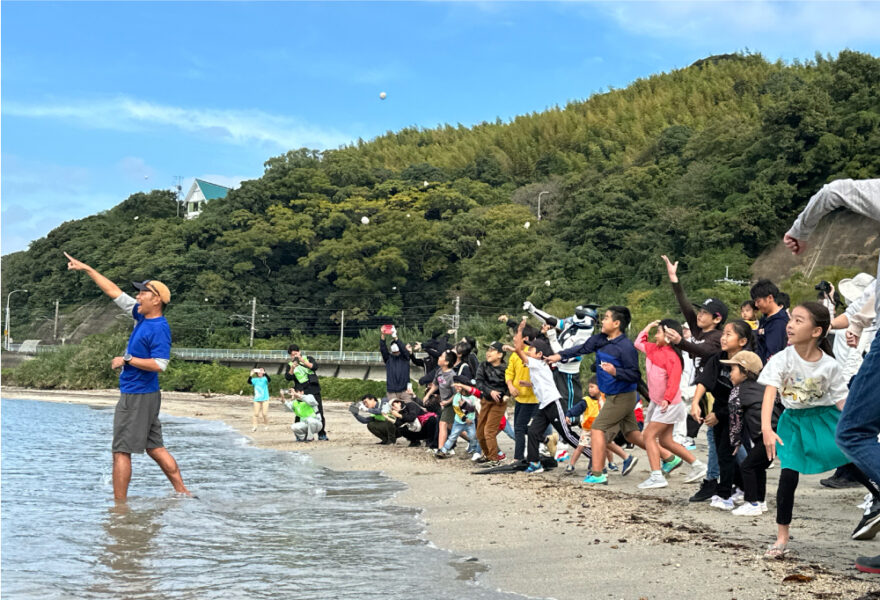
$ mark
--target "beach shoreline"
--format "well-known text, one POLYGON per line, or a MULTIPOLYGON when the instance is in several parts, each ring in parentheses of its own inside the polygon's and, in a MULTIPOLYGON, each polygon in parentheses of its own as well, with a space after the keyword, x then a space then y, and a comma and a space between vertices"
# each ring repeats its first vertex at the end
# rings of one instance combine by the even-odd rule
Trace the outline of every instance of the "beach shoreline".
MULTIPOLYGON (((640 463, 629 477, 611 476, 607 488, 587 489, 581 483, 588 463, 578 462, 578 476, 564 477, 561 469, 530 477, 522 473, 473 476, 471 462, 456 457, 440 462, 423 448, 408 448, 404 439, 394 446, 378 446, 365 427, 353 419, 346 403, 324 401, 329 442, 295 443, 289 427, 293 417, 274 399, 270 407, 270 428, 251 431, 251 399, 247 396, 210 396, 193 393, 163 392, 163 414, 221 421, 250 438, 255 446, 308 453, 319 466, 341 471, 379 471, 407 486, 392 502, 420 510, 426 526, 426 538, 435 545, 459 555, 473 557, 489 569, 479 577, 484 586, 533 597, 570 598, 682 599, 861 598, 880 588, 880 579, 858 573, 851 564, 856 556, 880 554, 879 540, 853 542, 848 535, 862 513, 855 507, 865 492, 861 489, 831 490, 818 486, 819 475, 802 477, 795 509, 792 546, 799 555, 792 561, 765 561, 758 558, 775 537, 773 498, 778 470, 769 471, 768 489, 771 511, 756 520, 686 502, 696 487, 682 483, 683 474, 672 474, 668 489, 640 491, 635 486, 647 476, 647 458, 637 449, 640 463), (783 582, 785 576, 805 575, 810 581, 783 582)), ((2 397, 111 406, 118 400, 118 390, 64 391, 2 387, 2 397)), ((499 435, 503 450, 513 453, 511 441, 499 435)), ((186 478, 186 456, 177 456, 186 478)), ((166 440, 173 453, 174 440, 166 440)))

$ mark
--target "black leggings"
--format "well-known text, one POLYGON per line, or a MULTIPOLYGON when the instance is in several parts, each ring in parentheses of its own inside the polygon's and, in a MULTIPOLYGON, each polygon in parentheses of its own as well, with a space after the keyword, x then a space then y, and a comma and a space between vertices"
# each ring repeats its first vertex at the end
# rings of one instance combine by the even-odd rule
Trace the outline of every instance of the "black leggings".
MULTIPOLYGON (((777 525, 790 525, 792 518, 792 512, 795 492, 799 479, 799 472, 789 469, 782 469, 781 471, 777 493, 777 525)), ((854 480, 865 486, 873 496, 875 502, 880 501, 880 489, 860 470, 854 464, 850 463, 841 468, 848 470, 848 475, 854 480)))
POLYGON ((752 441, 753 446, 740 466, 743 484, 744 496, 745 501, 751 503, 764 502, 766 497, 766 472, 770 462, 767 457, 767 451, 763 444, 763 438, 759 436, 752 441))

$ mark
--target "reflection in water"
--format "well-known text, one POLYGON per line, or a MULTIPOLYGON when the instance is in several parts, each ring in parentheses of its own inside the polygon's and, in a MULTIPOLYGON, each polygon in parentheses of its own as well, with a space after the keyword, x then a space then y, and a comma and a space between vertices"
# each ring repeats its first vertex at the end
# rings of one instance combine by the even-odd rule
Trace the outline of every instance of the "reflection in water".
POLYGON ((109 596, 114 594, 128 598, 136 597, 145 591, 149 592, 156 589, 155 573, 149 567, 148 561, 157 554, 156 536, 162 528, 162 516, 169 507, 169 502, 160 502, 152 508, 133 509, 129 503, 116 504, 107 511, 107 517, 102 524, 105 534, 102 550, 97 560, 98 564, 105 567, 96 569, 97 580, 88 589, 98 596, 109 596))

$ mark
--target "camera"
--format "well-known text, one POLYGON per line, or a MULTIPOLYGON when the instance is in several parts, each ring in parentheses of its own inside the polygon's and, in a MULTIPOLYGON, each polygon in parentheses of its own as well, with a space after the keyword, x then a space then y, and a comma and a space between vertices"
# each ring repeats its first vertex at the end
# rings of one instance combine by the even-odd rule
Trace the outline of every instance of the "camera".
POLYGON ((823 280, 815 285, 814 289, 821 292, 827 293, 831 293, 831 284, 827 281, 823 280))

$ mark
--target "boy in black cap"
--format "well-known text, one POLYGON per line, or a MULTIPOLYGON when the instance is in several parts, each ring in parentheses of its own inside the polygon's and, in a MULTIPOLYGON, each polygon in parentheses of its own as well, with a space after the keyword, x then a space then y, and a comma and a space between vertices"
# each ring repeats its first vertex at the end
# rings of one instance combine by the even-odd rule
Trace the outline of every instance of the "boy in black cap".
MULTIPOLYGON (((667 338, 671 345, 692 356, 694 367, 694 380, 688 383, 694 385, 700 366, 704 359, 721 352, 720 341, 724 324, 728 315, 728 308, 723 301, 713 298, 708 298, 699 305, 693 304, 687 298, 677 276, 678 262, 672 263, 666 255, 662 255, 670 281, 681 311, 691 332, 692 338, 688 340, 684 339, 673 330, 666 330, 667 338)), ((709 500, 714 493, 720 473, 717 460, 713 432, 711 428, 706 432, 709 443, 708 473, 697 493, 690 499, 693 501, 709 500)), ((702 425, 689 414, 687 418, 687 436, 682 444, 686 447, 692 447, 702 425)))

